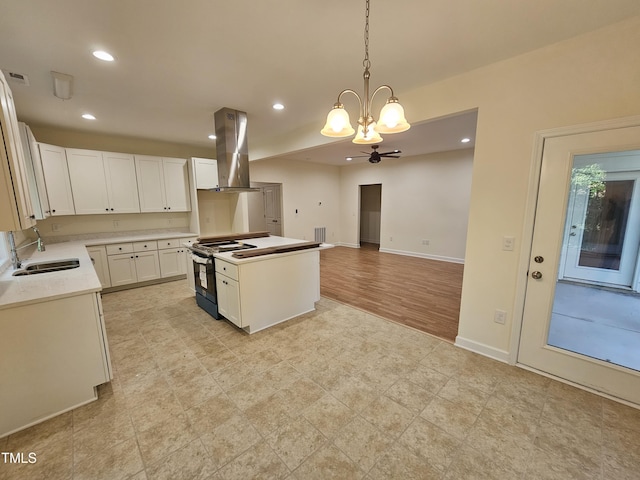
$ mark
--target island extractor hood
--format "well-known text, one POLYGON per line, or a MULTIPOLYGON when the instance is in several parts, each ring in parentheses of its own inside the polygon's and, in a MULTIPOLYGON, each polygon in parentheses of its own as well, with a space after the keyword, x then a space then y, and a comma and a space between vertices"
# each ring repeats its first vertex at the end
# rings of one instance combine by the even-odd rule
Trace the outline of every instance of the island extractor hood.
POLYGON ((223 108, 214 113, 216 141, 218 180, 220 186, 210 190, 222 193, 251 192, 261 191, 259 188, 250 188, 247 134, 247 113, 228 108, 223 108))

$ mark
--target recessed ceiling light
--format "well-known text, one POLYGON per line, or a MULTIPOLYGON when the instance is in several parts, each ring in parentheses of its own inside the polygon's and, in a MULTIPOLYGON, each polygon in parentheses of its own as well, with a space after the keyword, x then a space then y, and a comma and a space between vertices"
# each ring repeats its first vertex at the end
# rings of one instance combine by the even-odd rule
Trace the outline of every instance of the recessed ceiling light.
POLYGON ((87 113, 82 115, 82 118, 89 120, 94 120, 97 118, 93 115, 87 113))
POLYGON ((274 109, 277 110, 283 110, 285 108, 283 104, 279 103, 275 103, 273 106, 274 109))
POLYGON ((353 159, 353 157, 346 157, 346 161, 352 161, 353 159))
POLYGON ((461 141, 461 143, 467 143, 471 141, 470 138, 463 138, 461 141))
POLYGON ((215 136, 217 135, 212 134, 208 135, 208 138, 212 140, 214 140, 218 137, 215 136))
POLYGON ((105 51, 98 50, 93 52, 94 57, 104 61, 110 62, 114 61, 114 57, 112 55, 105 51))

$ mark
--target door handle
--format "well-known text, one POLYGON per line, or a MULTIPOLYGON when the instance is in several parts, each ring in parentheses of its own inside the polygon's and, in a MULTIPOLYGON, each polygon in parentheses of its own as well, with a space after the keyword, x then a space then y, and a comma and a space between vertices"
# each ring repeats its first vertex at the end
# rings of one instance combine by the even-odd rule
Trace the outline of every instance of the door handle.
POLYGON ((531 274, 532 278, 538 280, 542 278, 542 273, 538 271, 533 271, 531 274))

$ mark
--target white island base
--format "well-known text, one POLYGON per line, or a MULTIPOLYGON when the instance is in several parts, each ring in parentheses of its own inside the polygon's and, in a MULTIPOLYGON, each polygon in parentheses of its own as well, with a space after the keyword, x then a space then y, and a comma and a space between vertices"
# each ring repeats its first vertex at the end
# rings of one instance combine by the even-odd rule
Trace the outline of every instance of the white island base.
MULTIPOLYGON (((230 253, 216 254, 216 283, 218 299, 218 306, 220 314, 239 327, 251 334, 308 312, 313 311, 316 303, 320 298, 320 261, 319 248, 240 259, 233 258, 230 253)), ((280 237, 269 237, 272 242, 278 238, 281 242, 287 240, 280 237)), ((259 243, 260 239, 256 239, 253 243, 259 243)))

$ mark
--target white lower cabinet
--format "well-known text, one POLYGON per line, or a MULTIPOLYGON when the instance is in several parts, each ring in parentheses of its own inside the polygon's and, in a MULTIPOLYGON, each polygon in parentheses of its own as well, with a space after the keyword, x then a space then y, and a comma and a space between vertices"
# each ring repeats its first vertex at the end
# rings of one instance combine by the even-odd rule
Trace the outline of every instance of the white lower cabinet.
POLYGON ((188 250, 181 244, 187 240, 185 239, 167 239, 158 241, 158 250, 161 275, 162 278, 183 275, 187 274, 188 262, 187 264, 188 250))
POLYGON ((106 250, 105 246, 97 246, 93 247, 86 247, 92 261, 94 268, 103 288, 111 287, 111 283, 106 250))
POLYGON ((182 244, 195 238, 171 238, 143 241, 91 246, 87 248, 103 288, 116 287, 154 280, 186 275, 192 267, 190 251, 182 244))
POLYGON ((218 306, 219 313, 238 327, 243 328, 240 306, 240 291, 238 281, 224 275, 216 273, 216 283, 218 306))
POLYGON ((110 381, 112 377, 108 347, 99 293, 91 293, 3 309, 0 318, 0 350, 4 368, 0 368, 0 425, 0 438, 4 436, 97 399, 96 386, 110 381))
POLYGON ((316 302, 320 299, 320 259, 318 250, 304 250, 290 254, 266 255, 233 263, 219 257, 215 257, 216 282, 219 313, 231 322, 249 333, 253 333, 313 310, 316 302))
POLYGON ((134 251, 134 244, 118 244, 107 246, 108 267, 109 267, 111 286, 113 287, 152 280, 160 278, 160 267, 157 249, 157 245, 153 250, 143 251, 134 251), (115 253, 118 249, 130 250, 126 253, 115 253), (116 254, 109 254, 113 252, 116 254))
POLYGON ((215 263, 216 277, 216 287, 219 313, 240 328, 244 327, 242 320, 240 297, 239 274, 239 270, 238 266, 218 259, 217 258, 215 263))

